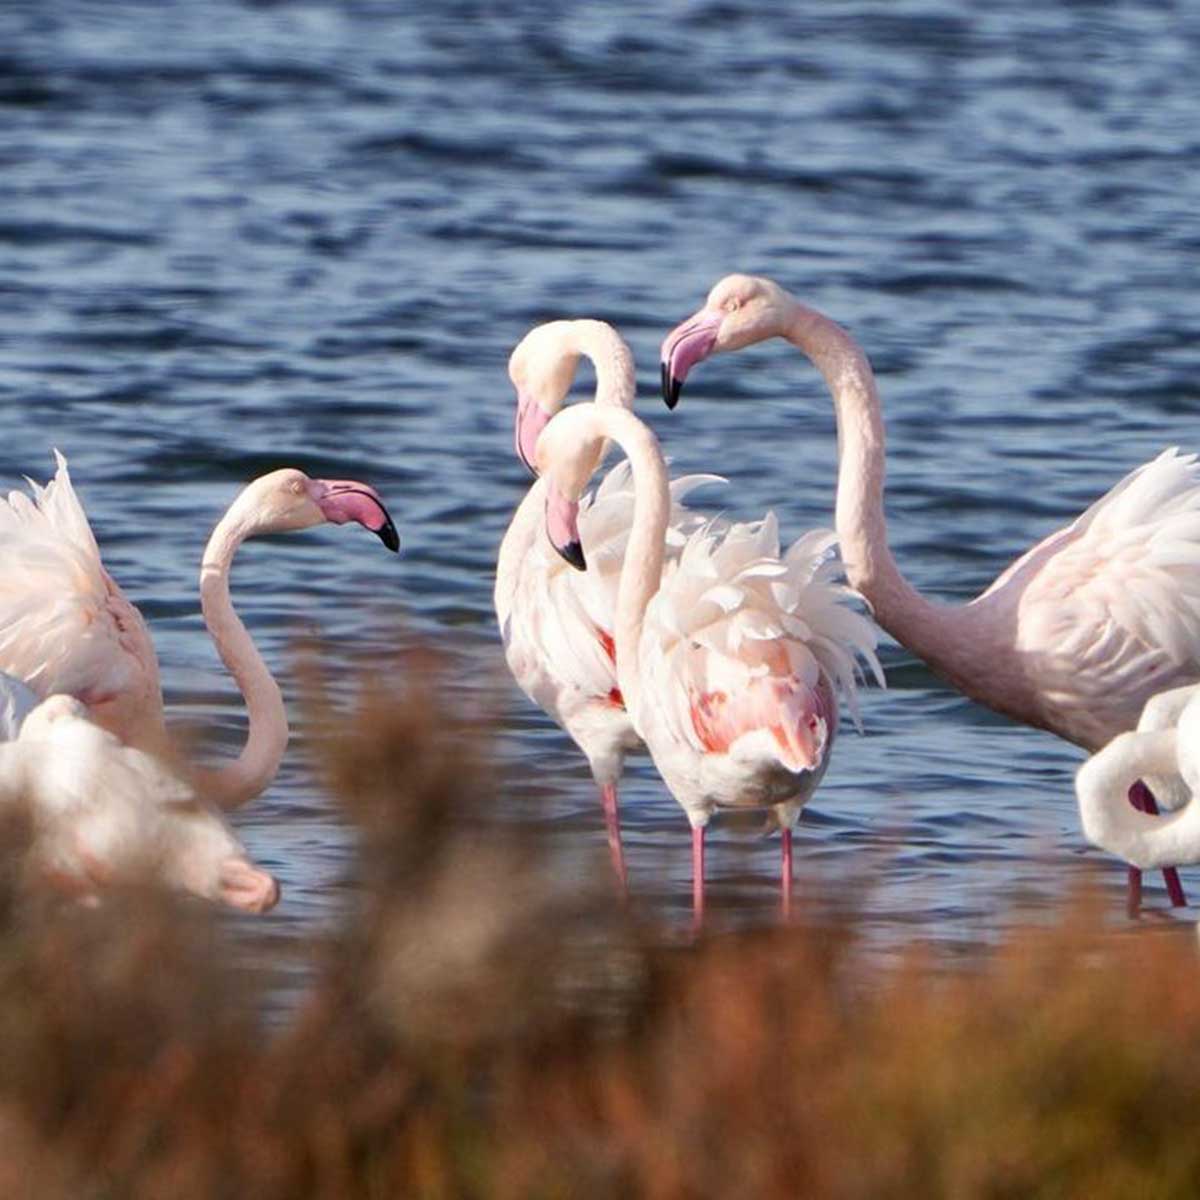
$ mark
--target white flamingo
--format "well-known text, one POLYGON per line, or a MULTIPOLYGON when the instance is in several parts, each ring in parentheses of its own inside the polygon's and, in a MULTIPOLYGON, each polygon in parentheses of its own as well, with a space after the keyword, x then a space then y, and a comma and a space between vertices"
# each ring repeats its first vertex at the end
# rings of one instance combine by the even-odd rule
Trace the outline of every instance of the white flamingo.
POLYGON ((56 693, 33 708, 24 719, 16 739, 0 745, 0 805, 27 805, 32 827, 30 855, 40 874, 60 889, 92 902, 103 886, 152 877, 169 886, 251 912, 265 912, 280 898, 277 880, 252 863, 218 808, 196 797, 195 792, 150 755, 121 744, 117 738, 88 719, 86 707, 75 698, 56 693))
MULTIPOLYGON (((129 746, 160 754, 168 747, 157 659, 145 621, 107 573, 85 514, 72 487, 65 459, 56 452, 58 471, 45 488, 31 482, 32 497, 13 491, 0 505, 0 669, 26 682, 41 697, 60 692, 81 699, 95 722, 129 746)), ((289 467, 258 478, 239 494, 211 535, 201 563, 200 587, 203 616, 219 656, 235 678, 246 702, 250 728, 240 757, 218 769, 194 768, 193 783, 206 798, 224 809, 234 808, 260 793, 276 774, 288 737, 287 719, 280 691, 230 602, 229 575, 234 553, 245 538, 353 520, 374 531, 392 551, 400 544, 393 524, 375 490, 358 482, 315 480, 289 467)))
POLYGON ((547 530, 551 543, 571 562, 580 542, 576 508, 609 437, 629 458, 634 482, 634 513, 619 580, 614 626, 617 678, 634 726, 693 828, 693 917, 700 922, 704 905, 704 833, 717 808, 773 808, 782 831, 784 911, 790 901, 792 824, 826 769, 837 728, 837 694, 855 702, 855 654, 862 656, 882 684, 871 623, 842 603, 849 591, 834 584, 833 535, 823 530, 805 535, 781 559, 774 516, 752 525, 702 526, 689 536, 677 561, 664 572, 670 500, 666 467, 653 433, 629 411, 586 404, 563 411, 550 422, 536 444, 536 462, 548 479, 547 530))
POLYGON ((1143 711, 1137 730, 1120 733, 1082 765, 1076 775, 1076 791, 1083 830, 1089 840, 1143 870, 1200 862, 1200 806, 1194 798, 1200 794, 1200 684, 1173 689, 1150 699, 1143 711), (1162 817, 1138 811, 1127 803, 1128 791, 1141 780, 1146 780, 1165 806, 1175 811, 1162 817))
MULTIPOLYGON (((899 572, 888 545, 883 505, 884 433, 876 382, 866 356, 850 335, 827 317, 795 300, 771 280, 732 274, 713 287, 703 308, 667 335, 661 348, 664 397, 673 408, 690 367, 715 352, 734 351, 775 336, 791 341, 819 369, 833 395, 840 447, 835 525, 850 582, 870 603, 877 622, 965 695, 1017 721, 1047 730, 1092 751, 1133 726, 1147 700, 1157 693, 1200 679, 1200 470, 1195 457, 1171 449, 1132 472, 1067 527, 1049 536, 1008 567, 984 593, 966 605, 946 605, 922 597, 899 572)), ((1166 877, 1173 903, 1186 902, 1173 869, 1166 877)), ((1130 799, 1153 806, 1151 793, 1139 788, 1130 799)))
MULTIPOLYGON (((546 485, 536 480, 519 506, 500 546, 494 600, 508 665, 520 688, 564 729, 585 753, 600 793, 612 863, 620 885, 625 886, 626 872, 620 837, 618 790, 625 754, 641 744, 628 717, 616 677, 612 628, 618 577, 631 522, 634 496, 627 463, 612 468, 595 494, 582 503, 578 521, 589 559, 586 573, 572 570, 550 549, 542 533, 546 502, 546 485)), ((595 403, 632 409, 636 388, 635 368, 628 347, 612 327, 596 320, 559 320, 534 327, 510 355, 509 374, 518 395, 515 441, 518 455, 531 469, 538 435, 569 394, 581 355, 592 361, 596 375, 595 403)), ((699 520, 680 507, 686 493, 719 477, 698 475, 679 479, 670 485, 674 504, 667 536, 678 551, 685 529, 699 520)), ((583 562, 577 545, 573 565, 583 562)))

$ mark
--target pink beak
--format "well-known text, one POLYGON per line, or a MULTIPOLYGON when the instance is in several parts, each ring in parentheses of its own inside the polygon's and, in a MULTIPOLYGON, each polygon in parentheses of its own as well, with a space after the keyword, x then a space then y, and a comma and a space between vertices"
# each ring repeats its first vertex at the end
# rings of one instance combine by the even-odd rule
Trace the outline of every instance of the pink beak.
POLYGON ((515 428, 515 448, 518 456, 530 472, 536 476, 537 472, 535 455, 538 438, 551 418, 536 400, 527 393, 519 392, 515 428))
POLYGON ((547 489, 546 516, 546 528, 551 544, 566 561, 579 570, 587 570, 577 525, 578 503, 565 499, 552 482, 547 489))
POLYGON ((398 551, 400 542, 398 533, 378 493, 368 485, 355 481, 310 480, 309 494, 329 522, 340 525, 353 520, 378 535, 389 550, 398 551))
POLYGON ((663 341, 661 352, 661 367, 663 399, 672 410, 678 402, 684 382, 691 367, 711 354, 725 313, 719 309, 703 309, 670 332, 663 341))

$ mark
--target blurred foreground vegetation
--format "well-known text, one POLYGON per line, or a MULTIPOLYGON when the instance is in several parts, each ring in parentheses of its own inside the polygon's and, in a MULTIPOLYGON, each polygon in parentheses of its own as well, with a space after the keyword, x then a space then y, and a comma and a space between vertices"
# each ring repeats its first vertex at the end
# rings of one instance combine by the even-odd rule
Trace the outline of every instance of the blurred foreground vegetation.
POLYGON ((362 831, 361 898, 343 926, 318 947, 315 983, 278 1024, 263 1024, 270 963, 259 976, 231 951, 230 925, 204 906, 146 890, 121 891, 96 910, 55 901, 22 887, 21 828, 11 821, 0 881, 0 1196, 3 1200, 360 1197, 1189 1197, 1200 1194, 1200 1141, 1187 1135, 1200 1099, 1200 1011, 1194 943, 1187 937, 1104 932, 1099 904, 1082 897, 1056 929, 1031 928, 951 970, 926 948, 887 968, 857 951, 853 918, 675 944, 612 902, 607 878, 581 885, 537 841, 499 820, 485 723, 452 716, 429 684, 405 694, 365 690, 350 721, 325 720, 328 783, 362 831))

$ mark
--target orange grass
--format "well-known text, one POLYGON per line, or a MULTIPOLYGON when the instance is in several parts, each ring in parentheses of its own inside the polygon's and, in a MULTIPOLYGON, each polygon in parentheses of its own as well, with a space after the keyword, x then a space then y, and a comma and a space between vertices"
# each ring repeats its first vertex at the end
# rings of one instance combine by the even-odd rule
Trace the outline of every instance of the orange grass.
POLYGON ((680 948, 637 917, 615 913, 606 877, 569 884, 539 837, 498 821, 485 721, 452 716, 426 660, 427 685, 398 693, 365 686, 351 720, 323 716, 318 737, 329 787, 361 829, 360 900, 341 928, 323 939, 306 999, 269 1028, 261 1020, 271 977, 230 961, 231 923, 206 907, 142 888, 113 893, 97 911, 52 901, 25 888, 19 860, 26 831, 10 821, 0 871, 0 1190, 3 1200, 218 1198, 563 1197, 1193 1197, 1200 1189, 1200 1143, 1190 1132, 1200 1106, 1200 995, 1192 937, 1104 929, 1099 900, 1082 896, 1054 929, 1024 929, 964 967, 918 947, 892 968, 857 952, 854 918, 727 936, 680 948))

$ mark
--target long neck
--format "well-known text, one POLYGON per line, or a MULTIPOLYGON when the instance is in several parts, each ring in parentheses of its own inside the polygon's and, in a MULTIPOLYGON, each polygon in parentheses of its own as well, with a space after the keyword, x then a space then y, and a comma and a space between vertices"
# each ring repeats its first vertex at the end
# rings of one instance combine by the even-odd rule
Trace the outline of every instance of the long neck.
POLYGON ((246 743, 237 759, 218 769, 196 768, 193 773, 200 792, 224 809, 235 808, 262 792, 276 775, 288 740, 288 724, 281 692, 232 605, 229 589, 229 572, 235 552, 249 531, 230 513, 215 528, 202 559, 200 582, 202 612, 211 637, 221 659, 234 678, 246 703, 249 726, 246 743))
POLYGON ((621 408, 632 411, 636 395, 636 373, 632 355, 627 345, 617 332, 605 322, 591 319, 581 319, 571 322, 571 334, 574 350, 587 356, 592 362, 596 377, 595 403, 602 405, 621 408))
POLYGON ((498 552, 494 593, 494 603, 502 634, 511 610, 522 565, 541 532, 545 518, 545 482, 541 479, 536 479, 517 508, 503 538, 498 552))
POLYGON ((839 467, 835 523, 848 580, 871 604, 876 621, 895 638, 944 674, 957 680, 969 667, 959 659, 970 653, 969 639, 951 636, 970 621, 964 608, 933 603, 921 596, 901 574, 888 544, 883 499, 885 468, 885 439, 879 398, 873 372, 862 349, 840 326, 820 313, 797 303, 785 336, 811 360, 824 377, 834 400, 839 440, 839 467))
POLYGON ((1161 817, 1136 810, 1128 801, 1129 788, 1145 775, 1177 775, 1176 757, 1178 737, 1174 729, 1121 734, 1079 768, 1076 784, 1082 824, 1088 839, 1144 870, 1200 861, 1200 805, 1194 797, 1178 811, 1161 817))
POLYGON ((640 698, 640 651, 641 633, 647 606, 660 587, 670 509, 669 476, 655 435, 631 414, 612 409, 598 411, 603 433, 619 445, 630 461, 635 492, 632 526, 623 561, 617 597, 614 635, 618 683, 628 710, 637 727, 640 698))

